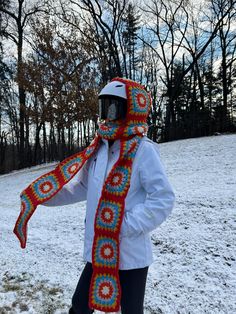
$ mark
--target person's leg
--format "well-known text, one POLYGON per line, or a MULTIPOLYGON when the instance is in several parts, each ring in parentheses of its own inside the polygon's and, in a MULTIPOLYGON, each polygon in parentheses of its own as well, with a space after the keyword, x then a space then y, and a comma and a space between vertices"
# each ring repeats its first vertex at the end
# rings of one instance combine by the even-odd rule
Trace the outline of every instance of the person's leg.
POLYGON ((143 314, 143 307, 145 291, 147 275, 148 271, 148 267, 143 268, 128 270, 120 270, 119 273, 121 288, 122 293, 121 298, 121 314, 143 314))
POLYGON ((90 283, 92 275, 92 264, 90 263, 86 263, 86 264, 83 271, 81 275, 72 299, 72 306, 70 310, 69 309, 69 314, 92 314, 93 310, 90 309, 88 305, 89 297, 89 293, 90 283))

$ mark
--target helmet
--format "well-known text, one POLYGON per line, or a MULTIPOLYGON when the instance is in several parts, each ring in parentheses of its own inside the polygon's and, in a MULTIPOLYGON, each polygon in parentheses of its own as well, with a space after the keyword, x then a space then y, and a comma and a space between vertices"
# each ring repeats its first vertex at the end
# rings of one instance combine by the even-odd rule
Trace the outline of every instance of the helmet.
POLYGON ((122 82, 118 82, 120 81, 113 80, 104 87, 99 94, 98 101, 99 99, 99 115, 100 119, 107 119, 111 121, 117 120, 120 119, 124 119, 126 116, 127 108, 127 104, 126 85, 122 82))
POLYGON ((148 115, 151 107, 151 98, 149 93, 145 89, 142 85, 134 81, 124 78, 116 77, 102 89, 99 95, 99 114, 100 118, 104 119, 108 119, 112 121, 119 119, 125 119, 125 124, 129 125, 132 124, 135 126, 139 125, 146 124, 148 115))

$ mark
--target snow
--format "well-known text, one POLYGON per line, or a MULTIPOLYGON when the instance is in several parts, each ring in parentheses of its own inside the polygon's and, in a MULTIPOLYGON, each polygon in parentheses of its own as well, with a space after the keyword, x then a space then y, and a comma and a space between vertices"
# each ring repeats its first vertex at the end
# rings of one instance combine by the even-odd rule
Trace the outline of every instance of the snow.
MULTIPOLYGON (((145 300, 145 314, 167 314, 236 313, 236 255, 236 218, 235 214, 236 204, 236 134, 184 140, 160 144, 160 153, 170 181, 176 191, 176 204, 171 217, 152 233, 154 262, 149 269, 145 300)), ((57 208, 38 207, 29 224, 27 249, 22 250, 17 239, 12 232, 17 217, 20 209, 19 194, 30 182, 42 174, 52 169, 54 165, 49 164, 23 170, 0 176, 0 189, 1 193, 0 208, 1 215, 0 234, 0 313, 52 313, 59 314, 68 313, 71 298, 84 264, 82 256, 85 208, 85 202, 57 208)))

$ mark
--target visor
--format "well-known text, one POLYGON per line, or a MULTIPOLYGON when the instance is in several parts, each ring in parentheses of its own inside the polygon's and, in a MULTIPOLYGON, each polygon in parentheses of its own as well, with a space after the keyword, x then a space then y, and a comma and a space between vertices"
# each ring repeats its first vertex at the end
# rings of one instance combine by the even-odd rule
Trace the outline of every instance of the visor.
POLYGON ((99 107, 99 115, 100 119, 108 119, 112 121, 114 120, 121 119, 125 118, 127 109, 127 100, 119 97, 108 95, 102 95, 104 96, 99 96, 99 103, 98 101, 99 107))

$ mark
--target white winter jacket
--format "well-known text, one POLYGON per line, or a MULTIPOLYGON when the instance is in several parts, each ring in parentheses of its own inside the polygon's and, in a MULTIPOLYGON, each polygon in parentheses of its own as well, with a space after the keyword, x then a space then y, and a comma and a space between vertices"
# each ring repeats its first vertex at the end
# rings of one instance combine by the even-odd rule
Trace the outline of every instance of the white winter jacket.
MULTIPOLYGON (((151 242, 149 233, 164 221, 171 212, 174 204, 174 193, 167 179, 165 172, 161 163, 157 144, 153 142, 146 137, 143 137, 133 162, 130 186, 125 202, 125 211, 120 234, 120 269, 132 269, 145 267, 150 265, 153 262, 151 242)), ((94 222, 96 211, 104 182, 113 165, 119 159, 120 145, 120 140, 116 140, 109 149, 108 140, 102 140, 101 144, 97 152, 86 163, 73 180, 69 181, 52 199, 43 204, 47 206, 54 206, 70 204, 88 199, 87 200, 87 206, 85 223, 84 256, 85 261, 92 262, 92 248, 94 233, 94 222)))

